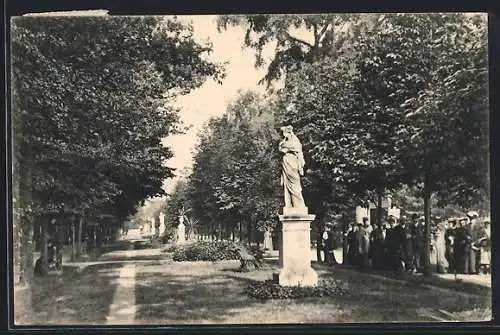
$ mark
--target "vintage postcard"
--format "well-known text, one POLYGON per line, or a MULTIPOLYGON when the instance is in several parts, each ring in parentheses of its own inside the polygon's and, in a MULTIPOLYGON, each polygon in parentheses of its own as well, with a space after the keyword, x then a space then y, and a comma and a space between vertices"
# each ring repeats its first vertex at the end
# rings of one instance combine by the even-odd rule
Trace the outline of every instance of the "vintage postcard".
POLYGON ((243 15, 135 16, 110 15, 106 10, 31 14, 10 19, 12 162, 13 306, 14 326, 82 325, 107 326, 205 324, 315 324, 491 321, 491 274, 488 57, 487 15, 478 13, 253 14, 243 15))

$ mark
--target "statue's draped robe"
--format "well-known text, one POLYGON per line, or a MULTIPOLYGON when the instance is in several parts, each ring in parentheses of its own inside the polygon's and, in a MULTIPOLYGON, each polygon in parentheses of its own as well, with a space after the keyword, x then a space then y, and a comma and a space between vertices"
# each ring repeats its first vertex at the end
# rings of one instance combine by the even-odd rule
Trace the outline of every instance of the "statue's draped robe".
POLYGON ((279 148, 283 154, 284 152, 282 164, 282 173, 281 182, 284 187, 285 203, 285 207, 290 207, 301 208, 305 207, 304 201, 302 195, 302 190, 300 182, 300 175, 303 174, 304 162, 302 147, 297 137, 292 133, 288 138, 286 138, 280 143, 279 148))

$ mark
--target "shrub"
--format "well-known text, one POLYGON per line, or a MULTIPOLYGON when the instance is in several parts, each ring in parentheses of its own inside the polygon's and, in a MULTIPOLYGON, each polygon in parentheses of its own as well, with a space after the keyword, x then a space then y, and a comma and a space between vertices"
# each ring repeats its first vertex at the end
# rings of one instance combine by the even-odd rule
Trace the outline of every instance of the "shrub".
POLYGON ((173 260, 176 261, 210 261, 233 260, 238 260, 239 258, 238 246, 237 246, 231 242, 219 241, 200 241, 189 245, 177 246, 174 251, 173 260))
POLYGON ((347 286, 347 284, 341 281, 332 279, 322 281, 319 285, 314 287, 300 286, 282 286, 276 283, 272 280, 260 281, 255 281, 245 288, 244 293, 249 296, 261 300, 267 300, 271 299, 275 300, 282 299, 297 299, 309 297, 323 297, 344 296, 349 293, 347 286))

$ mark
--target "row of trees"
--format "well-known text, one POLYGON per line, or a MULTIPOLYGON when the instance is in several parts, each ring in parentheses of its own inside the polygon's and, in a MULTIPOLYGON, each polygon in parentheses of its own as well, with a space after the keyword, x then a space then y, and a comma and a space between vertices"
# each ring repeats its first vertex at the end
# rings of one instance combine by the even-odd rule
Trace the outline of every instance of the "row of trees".
POLYGON ((279 186, 276 177, 279 171, 279 159, 273 145, 278 136, 274 130, 273 105, 254 92, 240 92, 240 96, 227 107, 227 111, 223 116, 210 119, 199 135, 199 142, 195 150, 194 167, 187 181, 181 180, 177 185, 166 206, 166 222, 177 222, 176 217, 181 206, 191 209, 189 216, 194 217, 199 221, 198 233, 207 236, 212 236, 217 239, 236 237, 251 239, 256 231, 261 231, 267 227, 275 225, 275 217, 279 204, 279 186))
POLYGON ((379 204, 378 220, 382 219, 381 201, 384 195, 410 187, 422 199, 429 239, 431 202, 439 206, 453 205, 465 210, 489 200, 487 27, 484 15, 452 14, 282 15, 223 16, 218 19, 221 31, 236 25, 245 27, 244 45, 256 50, 256 66, 264 66, 262 51, 267 44, 274 43, 276 51, 264 79, 270 90, 266 100, 251 93, 241 94, 222 117, 211 121, 200 135, 193 172, 189 179, 187 197, 201 224, 228 227, 243 223, 250 232, 257 223, 275 225, 277 210, 281 202, 281 189, 274 184, 280 178, 276 166, 277 126, 288 124, 293 126, 303 145, 307 168, 303 181, 306 203, 317 218, 318 226, 332 213, 343 214, 344 225, 349 219, 349 214, 355 205, 373 201, 379 204), (299 39, 297 32, 309 32, 311 39, 299 39), (285 84, 279 90, 274 83, 278 80, 285 84), (260 123, 263 115, 267 118, 265 123, 260 123))
POLYGON ((219 81, 225 75, 221 66, 206 60, 203 55, 211 50, 211 46, 194 42, 192 28, 175 19, 163 19, 155 17, 22 17, 12 21, 11 38, 12 64, 13 186, 14 216, 14 258, 21 271, 15 274, 22 282, 30 282, 33 260, 33 239, 35 228, 41 227, 41 251, 45 269, 47 264, 46 242, 51 230, 67 231, 72 222, 75 254, 81 251, 83 235, 96 236, 100 242, 111 232, 129 217, 145 199, 163 194, 162 186, 165 179, 173 176, 173 170, 166 165, 166 161, 173 156, 171 150, 162 146, 161 139, 184 130, 177 111, 170 102, 179 94, 184 94, 199 86, 210 76, 219 81))

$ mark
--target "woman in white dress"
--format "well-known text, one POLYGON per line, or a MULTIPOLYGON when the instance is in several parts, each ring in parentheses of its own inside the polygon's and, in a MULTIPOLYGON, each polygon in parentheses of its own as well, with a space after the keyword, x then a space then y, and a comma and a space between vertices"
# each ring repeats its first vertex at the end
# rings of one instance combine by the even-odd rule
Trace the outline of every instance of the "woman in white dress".
POLYGON ((480 256, 480 263, 481 267, 487 266, 486 267, 489 271, 489 267, 491 263, 491 238, 490 221, 485 219, 484 224, 484 231, 486 239, 483 242, 481 251, 480 256))

